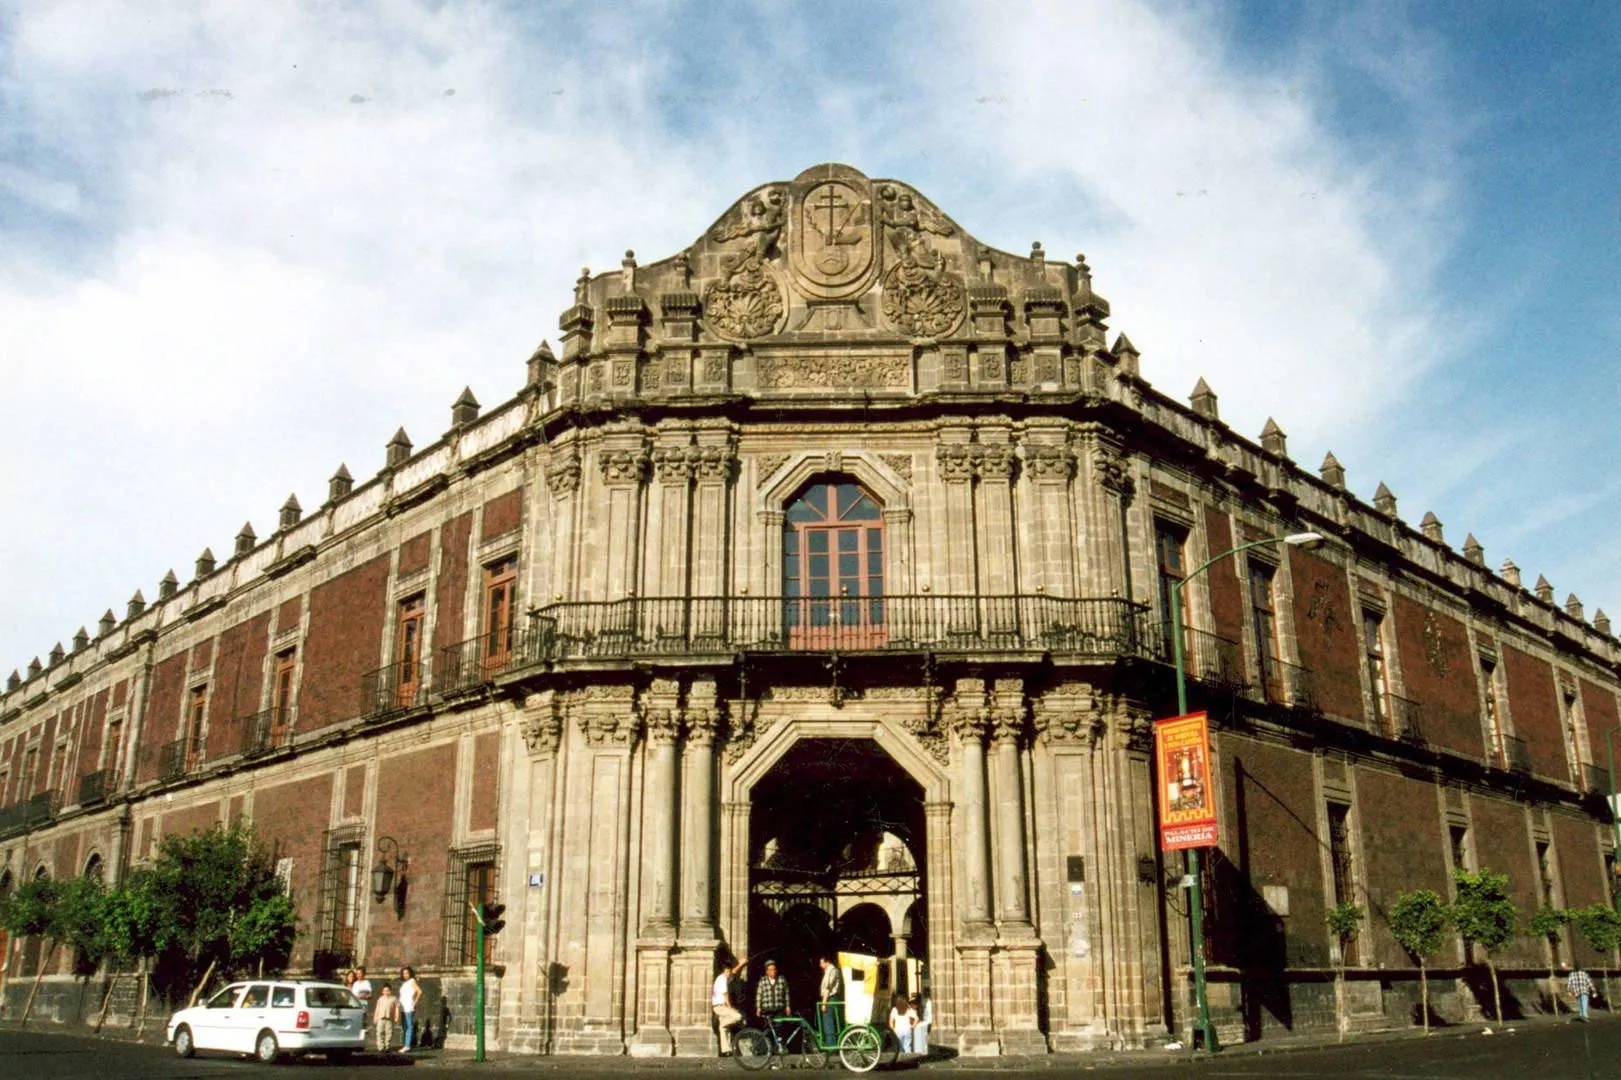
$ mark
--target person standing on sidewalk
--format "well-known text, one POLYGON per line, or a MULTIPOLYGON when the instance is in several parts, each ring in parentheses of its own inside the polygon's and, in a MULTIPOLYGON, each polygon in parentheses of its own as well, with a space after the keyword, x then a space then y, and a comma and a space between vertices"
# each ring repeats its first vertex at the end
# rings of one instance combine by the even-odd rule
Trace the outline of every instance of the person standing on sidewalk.
POLYGON ((743 1014, 733 998, 732 984, 740 975, 745 962, 740 961, 733 964, 723 959, 712 989, 712 1010, 716 1018, 719 1035, 721 1056, 729 1056, 732 1051, 732 1029, 743 1022, 743 1014))
POLYGON ((401 1015, 398 997, 394 993, 392 988, 386 981, 377 992, 373 1017, 376 1036, 376 1044, 378 1052, 386 1052, 390 1049, 396 1025, 401 1015))
POLYGON ((819 990, 818 1020, 820 1033, 820 1040, 823 1046, 836 1045, 842 1025, 843 983, 842 975, 833 956, 825 955, 819 958, 822 974, 819 990))
POLYGON ((1567 990, 1576 1000, 1578 1005, 1577 1022, 1589 1022, 1589 1000, 1596 991, 1592 980, 1584 969, 1577 967, 1567 977, 1567 990))
POLYGON ((422 994, 421 986, 416 979, 412 967, 403 967, 400 972, 401 984, 399 994, 399 1004, 402 1018, 403 1052, 409 1053, 413 1049, 415 1037, 415 1013, 422 994))

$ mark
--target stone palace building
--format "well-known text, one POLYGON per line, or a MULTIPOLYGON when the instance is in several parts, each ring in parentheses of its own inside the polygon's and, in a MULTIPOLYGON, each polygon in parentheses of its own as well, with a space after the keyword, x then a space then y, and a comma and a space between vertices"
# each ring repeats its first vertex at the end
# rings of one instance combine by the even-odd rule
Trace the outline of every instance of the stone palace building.
MULTIPOLYGON (((1370 504, 1352 493, 1332 454, 1315 473, 1295 463, 1275 422, 1253 439, 1228 428, 1202 381, 1186 405, 1150 387, 1126 335, 1112 337, 1087 263, 988 248, 907 184, 827 164, 747 193, 682 252, 578 279, 557 352, 542 344, 517 395, 487 412, 464 393, 445 433, 421 448, 396 433, 381 470, 357 482, 341 467, 315 512, 290 498, 267 537, 245 526, 226 560, 204 551, 187 583, 173 576, 9 679, 0 700, 0 890, 37 875, 122 874, 151 856, 160 837, 245 818, 271 846, 303 920, 296 969, 417 967, 457 1038, 470 1031, 473 938, 468 902, 504 901, 509 925, 492 943, 492 1045, 524 1053, 712 1054, 708 989, 718 952, 780 960, 805 1003, 820 949, 893 957, 893 982, 933 998, 936 1042, 973 1054, 1135 1047, 1186 1035, 1192 1014, 1187 896, 1180 858, 1158 853, 1150 721, 1174 713, 1167 587, 1195 565, 1245 542, 1313 529, 1330 540, 1321 550, 1261 545, 1189 581, 1187 642, 1195 705, 1211 714, 1222 842, 1205 862, 1211 1009, 1225 1041, 1335 1027, 1335 967, 1353 1029, 1412 1022, 1418 973, 1382 918, 1399 891, 1448 888, 1454 866, 1505 871, 1522 910, 1608 901, 1615 853, 1598 762, 1618 716, 1620 647, 1606 618, 1487 565, 1478 542, 1451 547, 1433 514, 1411 528, 1382 484, 1370 504), (1344 900, 1369 910, 1363 933, 1344 951, 1324 926, 1325 911, 1344 900), (385 896, 368 885, 379 863, 395 874, 385 896)), ((1569 933, 1550 942, 1522 940, 1501 959, 1514 1007, 1533 1011, 1551 958, 1613 968, 1569 933)), ((1439 1013, 1478 1016, 1479 983, 1454 943, 1431 966, 1439 1013)), ((60 957, 37 1007, 67 1022, 100 1005, 60 957)), ((41 959, 38 941, 6 942, 3 998, 14 1016, 41 959)))

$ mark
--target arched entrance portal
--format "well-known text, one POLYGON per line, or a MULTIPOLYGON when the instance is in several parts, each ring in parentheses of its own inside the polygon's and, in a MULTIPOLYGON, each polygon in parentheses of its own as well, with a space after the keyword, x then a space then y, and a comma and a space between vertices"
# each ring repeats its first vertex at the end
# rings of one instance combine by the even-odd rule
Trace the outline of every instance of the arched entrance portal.
POLYGON ((906 956, 926 963, 926 941, 901 939, 908 912, 923 909, 926 892, 924 791, 917 781, 871 738, 804 738, 795 743, 754 786, 751 796, 749 906, 750 979, 757 978, 767 959, 775 959, 789 981, 796 1009, 815 1001, 819 979, 817 957, 823 953, 858 953, 878 958, 885 990, 914 980, 917 964, 906 965, 906 956))

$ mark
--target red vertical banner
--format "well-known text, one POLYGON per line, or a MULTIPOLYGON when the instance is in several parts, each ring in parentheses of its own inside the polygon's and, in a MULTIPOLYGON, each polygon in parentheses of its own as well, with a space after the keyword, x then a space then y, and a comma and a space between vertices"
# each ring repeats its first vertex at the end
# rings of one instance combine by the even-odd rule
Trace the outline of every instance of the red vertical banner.
POLYGON ((1155 722, 1155 733, 1161 846, 1164 851, 1217 846, 1219 839, 1218 820, 1211 762, 1207 714, 1200 712, 1155 722))

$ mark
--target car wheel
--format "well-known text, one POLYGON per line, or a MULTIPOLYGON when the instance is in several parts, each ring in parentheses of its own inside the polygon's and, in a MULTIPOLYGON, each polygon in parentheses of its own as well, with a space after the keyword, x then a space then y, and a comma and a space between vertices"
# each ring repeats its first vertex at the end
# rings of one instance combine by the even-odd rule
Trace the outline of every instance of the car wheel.
POLYGON ((270 1030, 260 1032, 255 1045, 255 1056, 262 1064, 273 1064, 280 1056, 279 1045, 275 1036, 270 1030))
POLYGON ((194 1056, 195 1050, 192 1033, 187 1025, 182 1024, 175 1031, 173 1043, 176 1054, 182 1058, 190 1058, 194 1056))

